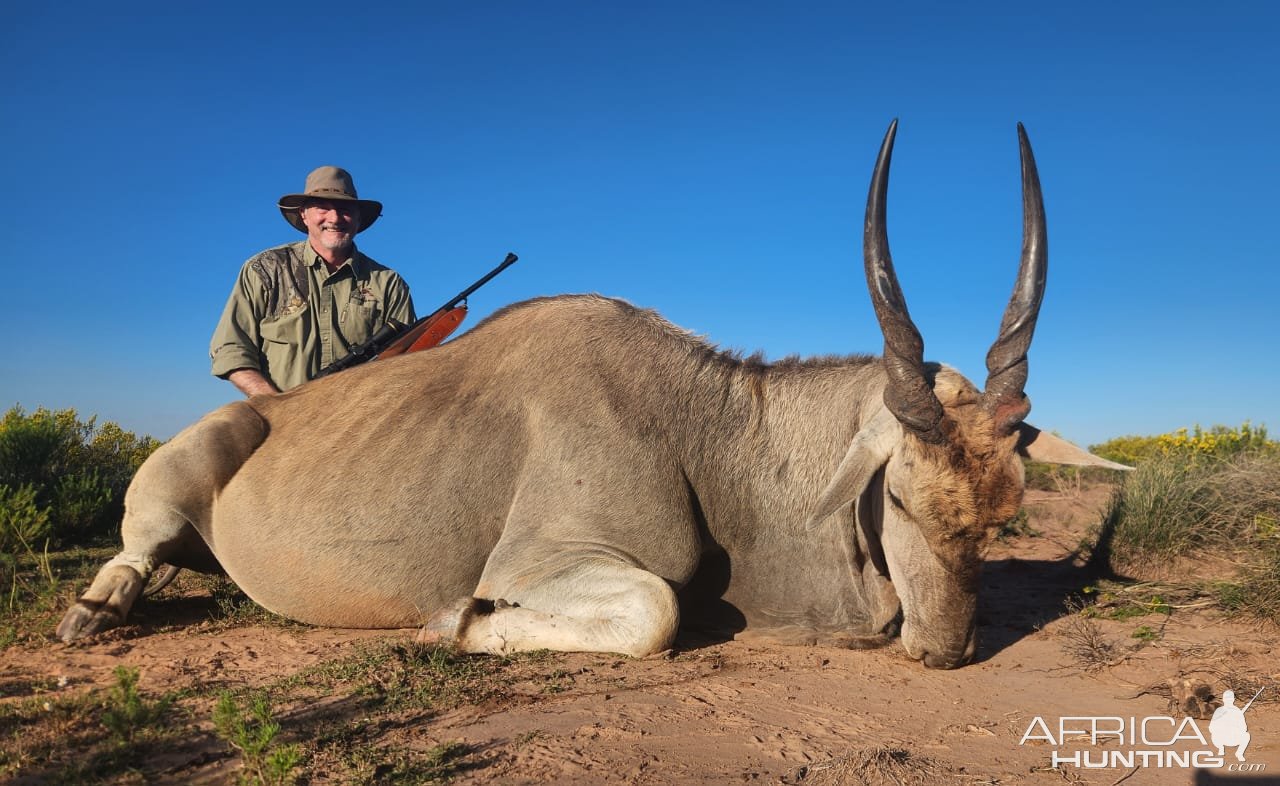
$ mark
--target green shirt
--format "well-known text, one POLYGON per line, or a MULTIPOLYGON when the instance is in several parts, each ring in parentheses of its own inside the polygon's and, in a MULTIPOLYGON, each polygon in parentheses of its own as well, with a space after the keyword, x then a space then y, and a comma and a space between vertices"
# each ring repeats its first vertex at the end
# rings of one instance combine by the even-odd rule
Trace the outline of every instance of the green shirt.
POLYGON ((238 369, 257 369, 282 391, 306 382, 326 366, 349 353, 350 346, 365 341, 390 318, 407 325, 416 319, 408 286, 398 274, 354 249, 352 255, 332 274, 306 240, 262 251, 244 264, 212 338, 210 348, 213 374, 223 378, 238 369))

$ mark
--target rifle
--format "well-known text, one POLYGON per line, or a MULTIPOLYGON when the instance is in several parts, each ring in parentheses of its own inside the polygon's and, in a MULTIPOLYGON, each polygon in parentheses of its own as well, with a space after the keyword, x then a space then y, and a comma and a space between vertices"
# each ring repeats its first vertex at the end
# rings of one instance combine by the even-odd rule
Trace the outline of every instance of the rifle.
POLYGON ((390 320, 367 340, 351 347, 349 353, 323 369, 317 374, 317 378, 329 375, 368 361, 426 349, 438 345, 460 325, 467 313, 466 300, 471 294, 519 259, 514 253, 508 253, 502 263, 428 316, 424 317, 409 325, 390 320))
POLYGON ((1241 711, 1242 714, 1247 711, 1265 688, 1265 687, 1259 689, 1259 690, 1253 697, 1245 706, 1241 711))

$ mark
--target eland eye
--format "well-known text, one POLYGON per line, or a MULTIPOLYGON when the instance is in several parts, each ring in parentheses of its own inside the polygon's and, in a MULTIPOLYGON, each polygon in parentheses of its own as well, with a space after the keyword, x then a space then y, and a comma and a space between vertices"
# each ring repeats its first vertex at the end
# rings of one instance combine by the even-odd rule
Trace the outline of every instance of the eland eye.
POLYGON ((891 490, 887 490, 887 494, 892 504, 897 508, 905 512, 905 507, 901 499, 891 490))

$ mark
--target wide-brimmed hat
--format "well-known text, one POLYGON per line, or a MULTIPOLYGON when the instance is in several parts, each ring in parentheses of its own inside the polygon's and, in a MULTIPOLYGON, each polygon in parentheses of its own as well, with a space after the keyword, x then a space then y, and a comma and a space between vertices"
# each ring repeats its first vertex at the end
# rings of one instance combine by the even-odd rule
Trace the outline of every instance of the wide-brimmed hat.
POLYGON ((303 193, 285 195, 280 198, 278 206, 285 220, 301 232, 306 233, 307 229, 301 218, 300 210, 308 199, 338 201, 349 201, 358 203, 360 212, 360 225, 356 232, 363 231, 373 224, 381 214, 382 203, 373 200, 359 199, 350 173, 341 168, 333 166, 320 166, 307 176, 303 193))

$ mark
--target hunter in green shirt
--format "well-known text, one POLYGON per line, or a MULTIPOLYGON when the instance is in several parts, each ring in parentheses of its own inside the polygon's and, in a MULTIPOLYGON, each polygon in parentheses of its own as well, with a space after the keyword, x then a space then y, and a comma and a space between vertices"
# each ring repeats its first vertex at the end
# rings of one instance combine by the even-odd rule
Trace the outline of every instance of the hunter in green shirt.
POLYGON ((248 260, 243 266, 213 336, 210 350, 213 375, 228 379, 247 395, 287 390, 311 379, 324 367, 347 354, 351 346, 365 340, 390 320, 407 325, 416 319, 407 283, 396 273, 366 256, 354 247, 354 235, 370 226, 381 213, 381 203, 358 199, 349 173, 335 167, 320 167, 307 178, 305 193, 282 196, 278 205, 287 222, 308 235, 306 240, 269 249, 248 260))

